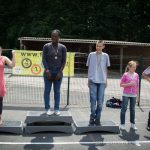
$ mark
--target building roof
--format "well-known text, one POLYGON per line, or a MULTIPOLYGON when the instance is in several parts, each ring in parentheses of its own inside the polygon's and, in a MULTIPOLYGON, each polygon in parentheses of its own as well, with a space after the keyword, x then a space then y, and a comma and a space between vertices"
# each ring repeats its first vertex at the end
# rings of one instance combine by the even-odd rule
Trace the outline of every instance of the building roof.
MULTIPOLYGON (((149 48, 150 44, 150 43, 146 43, 134 42, 118 41, 104 40, 103 40, 105 44, 114 45, 123 45, 138 46, 148 46, 149 48)), ((97 41, 98 40, 84 39, 65 39, 61 38, 60 41, 60 42, 73 43, 96 43, 97 41)), ((19 37, 18 40, 23 41, 51 41, 51 38, 47 38, 35 37, 19 37)))

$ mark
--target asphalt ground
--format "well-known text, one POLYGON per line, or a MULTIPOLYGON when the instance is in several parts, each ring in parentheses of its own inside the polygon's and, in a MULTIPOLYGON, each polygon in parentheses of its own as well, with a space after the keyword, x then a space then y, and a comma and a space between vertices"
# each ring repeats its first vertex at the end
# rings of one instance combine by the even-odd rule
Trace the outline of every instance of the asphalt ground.
MULTIPOLYGON (((109 150, 113 149, 120 150, 139 150, 137 149, 149 150, 150 144, 150 131, 147 131, 146 128, 148 116, 150 109, 150 98, 149 89, 150 85, 144 80, 142 81, 141 96, 141 100, 140 107, 136 106, 136 125, 138 128, 137 132, 130 129, 129 115, 129 110, 127 110, 126 119, 126 130, 122 131, 118 134, 109 133, 101 132, 87 133, 78 135, 74 134, 59 133, 53 132, 39 133, 28 135, 17 135, 5 133, 0 133, 0 150, 24 150, 22 149, 31 150, 47 150, 51 149, 56 150, 95 150, 102 149, 109 150)), ((32 78, 12 76, 7 75, 6 78, 7 94, 4 100, 3 121, 20 121, 24 122, 26 118, 27 111, 44 111, 43 100, 43 78, 32 78)), ((62 86, 61 97, 61 110, 70 111, 75 122, 80 121, 86 122, 89 121, 90 112, 89 105, 89 96, 86 78, 72 78, 70 88, 70 105, 66 106, 67 80, 68 79, 64 78, 62 86)), ((121 90, 119 86, 119 79, 114 78, 110 78, 108 83, 109 83, 105 93, 105 101, 113 96, 120 99, 121 94, 121 90)), ((101 121, 112 121, 119 125, 120 115, 120 109, 116 109, 108 108, 104 105, 101 121)), ((53 107, 53 100, 52 105, 53 107)))
MULTIPOLYGON (((129 117, 129 110, 127 110, 126 119, 126 130, 122 131, 118 134, 102 132, 95 132, 76 135, 77 134, 70 134, 55 132, 50 132, 38 133, 27 135, 23 134, 19 135, 4 133, 0 133, 0 150, 13 150, 11 149, 20 150, 50 150, 48 149, 57 150, 96 150, 100 149, 111 150, 131 150, 129 149, 136 150, 140 149, 145 150, 149 150, 150 144, 150 131, 146 131, 146 126, 148 117, 148 113, 150 109, 149 107, 140 107, 136 106, 136 125, 139 130, 135 131, 130 128, 129 117)), ((26 117, 27 111, 44 111, 43 107, 39 106, 32 106, 28 107, 19 105, 4 105, 3 120, 6 121, 23 121, 24 123, 26 117)), ((85 122, 89 120, 90 111, 89 107, 71 105, 69 106, 61 106, 61 110, 65 111, 70 111, 74 120, 77 121, 81 121, 85 122)), ((115 109, 104 107, 103 109, 101 121, 112 121, 119 125, 120 109, 115 109)))

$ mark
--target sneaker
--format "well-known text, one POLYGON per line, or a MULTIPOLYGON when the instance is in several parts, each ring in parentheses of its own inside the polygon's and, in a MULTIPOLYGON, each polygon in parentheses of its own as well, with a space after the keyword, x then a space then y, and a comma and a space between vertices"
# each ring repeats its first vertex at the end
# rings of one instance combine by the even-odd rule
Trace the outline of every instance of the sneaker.
POLYGON ((60 111, 59 110, 55 110, 54 113, 56 115, 60 115, 60 111))
POLYGON ((47 110, 46 111, 47 116, 48 115, 52 115, 54 113, 49 109, 47 110))
POLYGON ((131 128, 135 130, 139 129, 134 125, 136 124, 131 123, 131 128))
POLYGON ((125 130, 125 124, 120 124, 120 128, 121 130, 125 130))

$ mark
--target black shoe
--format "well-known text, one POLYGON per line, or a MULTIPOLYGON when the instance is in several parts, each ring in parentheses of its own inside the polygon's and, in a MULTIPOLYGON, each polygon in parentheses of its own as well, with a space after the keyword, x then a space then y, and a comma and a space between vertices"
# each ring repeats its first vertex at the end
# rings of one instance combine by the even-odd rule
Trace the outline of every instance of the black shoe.
POLYGON ((100 125, 100 120, 95 120, 95 125, 100 125))
POLYGON ((89 125, 94 125, 94 123, 95 123, 93 118, 90 118, 89 125))
POLYGON ((148 126, 147 125, 147 130, 150 131, 150 127, 148 126))

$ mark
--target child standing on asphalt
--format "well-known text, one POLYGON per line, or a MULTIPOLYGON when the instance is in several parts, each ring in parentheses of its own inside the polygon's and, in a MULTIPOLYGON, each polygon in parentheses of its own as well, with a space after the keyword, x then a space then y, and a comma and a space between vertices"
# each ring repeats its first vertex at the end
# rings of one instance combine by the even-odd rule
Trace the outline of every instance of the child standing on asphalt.
POLYGON ((120 120, 121 124, 120 125, 120 129, 125 130, 125 118, 126 112, 128 105, 128 101, 130 101, 130 118, 131 128, 135 130, 137 130, 137 127, 135 125, 135 112, 136 98, 138 93, 139 81, 139 75, 135 72, 136 68, 137 65, 135 61, 129 61, 126 68, 126 72, 123 75, 120 82, 120 87, 123 87, 123 89, 122 104, 120 116, 120 120))

